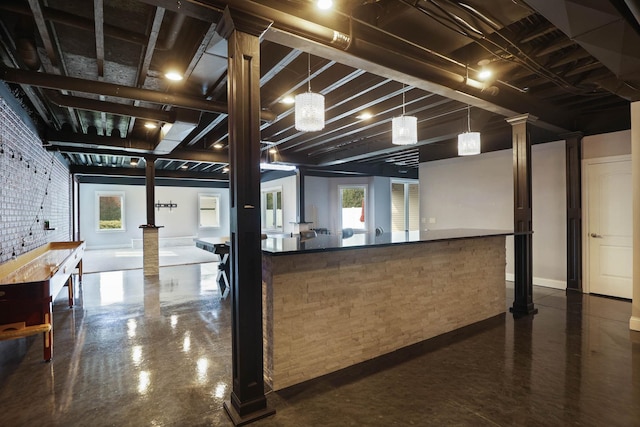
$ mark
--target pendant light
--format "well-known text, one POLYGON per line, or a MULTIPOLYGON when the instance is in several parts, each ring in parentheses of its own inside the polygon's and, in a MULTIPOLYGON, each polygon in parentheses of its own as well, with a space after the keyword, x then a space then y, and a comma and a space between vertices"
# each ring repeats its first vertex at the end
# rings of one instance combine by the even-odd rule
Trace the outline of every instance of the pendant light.
POLYGON ((413 145, 417 143, 417 118, 413 116, 405 116, 405 96, 404 85, 403 83, 402 102, 402 115, 398 117, 394 117, 392 120, 392 143, 396 145, 413 145))
POLYGON ((310 53, 308 56, 308 92, 300 94, 295 96, 295 130, 309 132, 322 130, 324 127, 324 96, 320 94, 312 93, 310 85, 311 78, 310 69, 310 53))
POLYGON ((458 135, 458 156, 464 156, 475 155, 480 154, 481 150, 480 149, 481 143, 480 132, 471 132, 470 127, 470 105, 468 105, 467 112, 467 125, 468 123, 467 132, 462 133, 458 135))

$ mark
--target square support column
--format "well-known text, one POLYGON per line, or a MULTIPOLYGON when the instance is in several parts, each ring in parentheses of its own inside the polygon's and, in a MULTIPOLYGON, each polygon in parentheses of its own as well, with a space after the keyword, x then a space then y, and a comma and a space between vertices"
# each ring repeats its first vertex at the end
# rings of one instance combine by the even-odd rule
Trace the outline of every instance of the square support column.
POLYGON ((216 29, 221 36, 228 40, 228 127, 229 131, 231 250, 232 357, 233 388, 229 400, 224 402, 224 408, 235 425, 243 425, 274 414, 275 410, 268 408, 264 390, 262 296, 262 271, 260 191, 260 36, 272 23, 227 7, 216 29))
POLYGON ((155 223, 155 212, 154 208, 155 190, 155 156, 145 156, 145 176, 146 198, 146 216, 147 220, 146 224, 139 226, 143 231, 143 272, 144 276, 155 276, 159 275, 159 227, 155 223))
POLYGON ((159 246, 158 227, 141 227, 143 231, 143 272, 144 276, 151 276, 159 274, 159 246))
POLYGON ((534 307, 532 293, 532 235, 533 231, 532 224, 531 146, 530 134, 528 130, 529 123, 533 122, 538 118, 527 114, 506 119, 512 127, 513 150, 514 190, 514 230, 515 274, 514 297, 513 305, 510 309, 514 317, 518 317, 537 313, 538 310, 534 307))
POLYGON ((582 142, 583 134, 578 132, 562 135, 565 140, 566 166, 566 205, 567 249, 567 291, 575 291, 582 292, 582 200, 581 195, 582 189, 581 180, 582 142))
POLYGON ((633 223, 632 227, 633 243, 632 300, 632 314, 630 320, 630 329, 636 331, 640 331, 640 101, 631 103, 631 142, 632 164, 632 177, 633 223))

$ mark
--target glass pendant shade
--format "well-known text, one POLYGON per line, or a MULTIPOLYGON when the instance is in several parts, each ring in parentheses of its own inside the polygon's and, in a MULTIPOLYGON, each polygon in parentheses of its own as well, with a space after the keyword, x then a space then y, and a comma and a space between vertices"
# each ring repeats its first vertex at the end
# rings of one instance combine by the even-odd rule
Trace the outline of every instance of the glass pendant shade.
POLYGON ((475 155, 480 154, 481 150, 481 138, 479 132, 465 132, 458 135, 458 155, 461 156, 475 155))
POLYGON ((405 115, 392 118, 392 143, 396 145, 413 145, 417 143, 417 118, 413 116, 403 116, 405 115))
POLYGON ((324 129, 324 96, 320 94, 309 92, 295 95, 295 128, 299 131, 318 131, 324 129))

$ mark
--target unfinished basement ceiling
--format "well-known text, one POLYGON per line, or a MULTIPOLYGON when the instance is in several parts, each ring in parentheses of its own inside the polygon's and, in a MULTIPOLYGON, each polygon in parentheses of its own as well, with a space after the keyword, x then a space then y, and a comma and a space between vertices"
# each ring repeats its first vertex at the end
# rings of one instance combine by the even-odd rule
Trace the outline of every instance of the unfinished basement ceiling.
POLYGON ((142 175, 145 162, 131 165, 130 158, 155 157, 157 176, 226 180, 228 141, 226 106, 227 44, 216 32, 216 26, 226 5, 273 20, 261 43, 262 148, 265 159, 296 164, 311 174, 351 174, 417 177, 418 162, 456 156, 456 135, 467 129, 467 108, 470 104, 471 130, 482 132, 483 152, 511 147, 511 130, 504 118, 527 112, 538 117, 533 136, 534 144, 559 139, 562 133, 577 131, 590 134, 629 129, 629 102, 640 99, 639 31, 632 0, 602 0, 593 2, 493 0, 442 1, 356 0, 337 1, 333 12, 317 12, 312 1, 223 1, 99 0, 80 2, 69 0, 5 0, 0 2, 1 78, 34 118, 44 142, 67 158, 74 174, 142 175), (293 105, 281 103, 284 97, 307 91, 310 63, 312 91, 325 95, 326 125, 321 132, 300 132, 294 129, 293 105), (406 113, 418 117, 418 145, 408 147, 391 145, 391 119, 401 113, 404 96, 406 113), (187 76, 182 82, 169 82, 163 75, 169 65, 177 65, 187 76), (485 65, 495 71, 492 81, 479 82, 477 73, 485 65), (606 23, 612 30, 598 33, 594 23, 606 23), (337 43, 324 35, 338 33, 337 43), (372 114, 370 119, 358 118, 364 112, 372 114), (154 122, 156 129, 144 127, 154 122))

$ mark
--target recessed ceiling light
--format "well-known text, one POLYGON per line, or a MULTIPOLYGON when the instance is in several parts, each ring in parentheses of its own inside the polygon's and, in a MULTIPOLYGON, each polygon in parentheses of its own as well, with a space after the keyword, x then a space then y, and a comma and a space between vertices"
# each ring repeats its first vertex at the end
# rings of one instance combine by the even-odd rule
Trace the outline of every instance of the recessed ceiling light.
POLYGON ((274 154, 278 153, 277 152, 277 149, 275 148, 271 148, 270 150, 269 148, 269 153, 274 154))
POLYGON ((355 117, 360 120, 365 120, 369 119, 373 117, 373 114, 366 112, 364 112, 360 114, 355 117))
POLYGON ((482 80, 486 80, 490 78, 492 75, 492 71, 488 69, 484 68, 486 69, 481 69, 479 73, 478 74, 478 79, 482 80))
POLYGON ((165 73, 165 77, 170 80, 173 81, 179 81, 183 80, 183 75, 180 73, 174 70, 170 70, 165 73))
POLYGON ((293 96, 284 96, 286 97, 282 98, 280 102, 284 104, 290 105, 295 103, 295 100, 293 96))
POLYGON ((185 164, 180 167, 182 169, 187 169, 188 167, 189 166, 185 164))
POLYGON ((220 149, 224 147, 223 146, 221 143, 217 143, 212 146, 216 149, 220 149))
POLYGON ((228 167, 224 167, 222 170, 223 173, 227 173, 229 170, 229 168, 228 167))
POLYGON ((151 122, 148 122, 144 124, 145 128, 149 129, 153 129, 157 128, 157 126, 156 124, 151 122))
POLYGON ((317 3, 317 5, 318 9, 325 10, 326 10, 330 9, 333 5, 333 4, 332 0, 318 0, 317 3))

